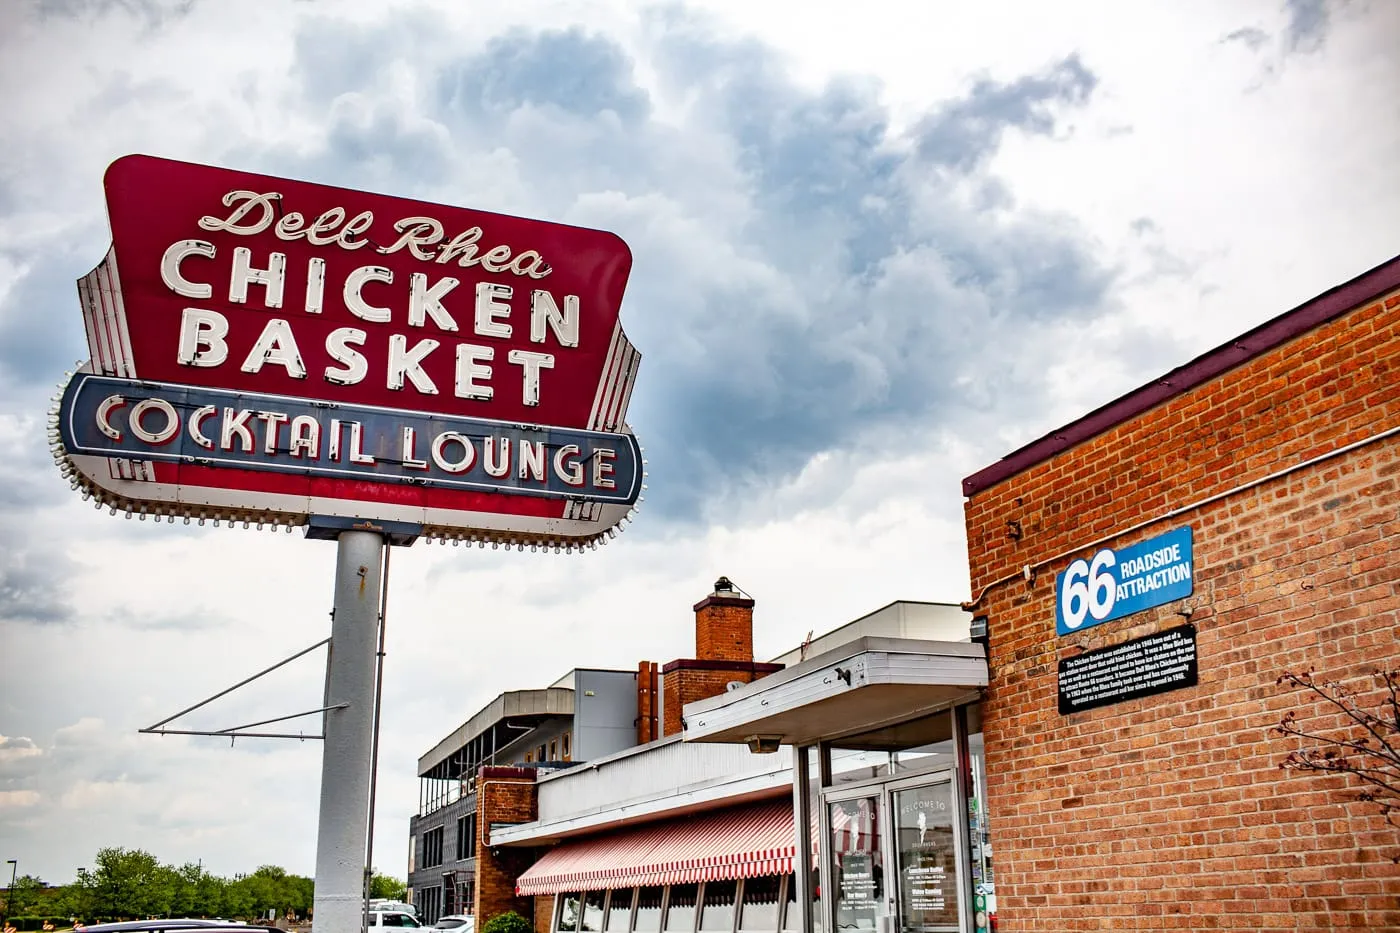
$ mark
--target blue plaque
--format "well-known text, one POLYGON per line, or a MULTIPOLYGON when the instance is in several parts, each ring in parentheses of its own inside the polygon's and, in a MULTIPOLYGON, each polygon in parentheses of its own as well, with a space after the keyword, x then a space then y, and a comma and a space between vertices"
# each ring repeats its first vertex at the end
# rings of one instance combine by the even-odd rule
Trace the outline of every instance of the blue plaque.
POLYGON ((1090 558, 1078 558, 1056 577, 1056 627, 1058 635, 1065 635, 1189 596, 1193 591, 1192 529, 1186 526, 1122 549, 1102 548, 1090 558))

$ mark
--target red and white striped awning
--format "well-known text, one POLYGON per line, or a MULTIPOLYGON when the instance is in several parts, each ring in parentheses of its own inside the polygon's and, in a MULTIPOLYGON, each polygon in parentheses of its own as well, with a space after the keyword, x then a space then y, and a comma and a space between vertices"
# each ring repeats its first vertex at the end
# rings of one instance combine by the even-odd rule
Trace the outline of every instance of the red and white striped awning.
POLYGON ((609 888, 725 880, 793 872, 795 845, 792 802, 785 799, 659 822, 575 842, 564 843, 544 855, 517 880, 517 893, 523 896, 609 888))

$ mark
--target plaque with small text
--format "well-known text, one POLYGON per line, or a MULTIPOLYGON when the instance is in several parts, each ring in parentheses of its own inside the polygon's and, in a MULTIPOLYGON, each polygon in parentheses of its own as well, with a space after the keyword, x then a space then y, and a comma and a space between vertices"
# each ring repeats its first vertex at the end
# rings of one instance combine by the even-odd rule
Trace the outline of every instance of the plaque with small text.
POLYGON ((1059 712, 1065 715, 1195 685, 1198 679, 1195 625, 1186 624, 1109 647, 1091 651, 1060 661, 1058 666, 1059 712))

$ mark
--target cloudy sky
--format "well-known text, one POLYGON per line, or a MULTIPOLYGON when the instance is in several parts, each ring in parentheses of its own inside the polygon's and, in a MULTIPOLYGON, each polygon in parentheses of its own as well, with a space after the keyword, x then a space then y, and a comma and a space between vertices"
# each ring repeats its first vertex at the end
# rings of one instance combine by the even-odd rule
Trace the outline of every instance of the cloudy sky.
MULTIPOLYGON (((957 601, 968 595, 959 480, 1028 440, 1400 252, 1399 5, 1386 0, 900 3, 573 0, 466 3, 5 0, 0 3, 0 672, 0 856, 51 882, 68 882, 102 845, 136 846, 227 875, 269 862, 313 873, 319 744, 156 738, 135 731, 327 635, 334 546, 287 535, 126 522, 84 505, 56 474, 43 439, 43 416, 62 374, 87 355, 73 281, 100 261, 108 241, 100 175, 114 157, 139 152, 615 230, 636 258, 622 319, 644 357, 630 418, 650 458, 648 499, 627 533, 604 549, 571 557, 416 546, 393 554, 376 866, 404 875, 416 757, 502 689, 545 685, 573 666, 630 667, 692 653, 692 604, 724 573, 757 598, 757 651, 768 657, 896 598, 957 601)), ((321 661, 312 657, 190 719, 211 729, 320 705, 321 661)))

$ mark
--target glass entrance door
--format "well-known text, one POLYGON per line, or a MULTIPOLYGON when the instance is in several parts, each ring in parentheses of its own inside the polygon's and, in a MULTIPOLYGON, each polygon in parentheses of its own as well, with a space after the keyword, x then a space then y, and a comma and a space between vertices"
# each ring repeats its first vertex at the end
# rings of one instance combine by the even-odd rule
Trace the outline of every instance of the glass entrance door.
POLYGON ((952 781, 946 777, 940 780, 891 790, 892 846, 897 872, 896 877, 898 917, 900 933, 956 933, 961 930, 958 852, 957 810, 952 781))
POLYGON ((836 933, 989 933, 985 922, 976 923, 971 896, 967 821, 961 818, 953 771, 936 771, 929 774, 826 792, 823 797, 824 889, 833 895, 827 907, 836 933))
POLYGON ((888 933, 888 908, 886 892, 885 863, 881 832, 885 823, 881 813, 881 795, 877 793, 827 800, 826 826, 831 888, 835 896, 833 905, 835 929, 839 933, 888 933))

